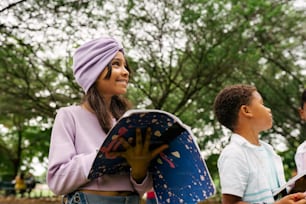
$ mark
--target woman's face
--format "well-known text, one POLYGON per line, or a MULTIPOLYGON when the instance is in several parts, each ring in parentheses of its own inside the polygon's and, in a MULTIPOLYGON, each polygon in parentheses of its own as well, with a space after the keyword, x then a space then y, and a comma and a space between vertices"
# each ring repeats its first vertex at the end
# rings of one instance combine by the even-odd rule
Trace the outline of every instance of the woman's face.
POLYGON ((112 60, 110 64, 111 64, 112 70, 110 78, 107 79, 105 78, 109 70, 107 66, 99 76, 96 82, 99 93, 105 97, 112 97, 113 95, 117 95, 124 94, 127 92, 127 88, 129 79, 129 72, 126 67, 126 62, 124 56, 122 52, 118 51, 114 58, 112 60))

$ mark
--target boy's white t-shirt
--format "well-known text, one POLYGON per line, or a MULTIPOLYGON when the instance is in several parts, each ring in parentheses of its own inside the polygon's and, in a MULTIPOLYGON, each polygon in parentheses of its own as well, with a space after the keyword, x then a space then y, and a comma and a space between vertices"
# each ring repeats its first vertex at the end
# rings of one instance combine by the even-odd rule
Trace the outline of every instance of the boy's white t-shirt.
POLYGON ((297 171, 298 173, 306 170, 306 142, 305 140, 302 144, 301 143, 297 149, 295 156, 295 160, 297 168, 297 171))
POLYGON ((263 145, 260 146, 256 148, 258 149, 256 150, 263 161, 266 168, 264 168, 265 174, 266 175, 270 185, 272 192, 274 192, 278 190, 280 186, 274 163, 269 153, 263 145))
POLYGON ((271 145, 270 145, 260 140, 261 147, 265 149, 266 153, 265 154, 269 157, 271 165, 267 166, 267 161, 263 157, 259 147, 251 144, 241 136, 233 133, 230 144, 225 147, 218 160, 218 167, 221 185, 222 194, 229 194, 241 197, 243 201, 254 203, 274 203, 273 190, 278 190, 271 186, 271 181, 269 176, 274 175, 276 180, 272 180, 272 186, 276 182, 279 187, 285 184, 285 179, 282 161, 280 157, 276 154, 271 145), (267 174, 267 168, 271 169, 271 166, 276 169, 271 173, 267 174))

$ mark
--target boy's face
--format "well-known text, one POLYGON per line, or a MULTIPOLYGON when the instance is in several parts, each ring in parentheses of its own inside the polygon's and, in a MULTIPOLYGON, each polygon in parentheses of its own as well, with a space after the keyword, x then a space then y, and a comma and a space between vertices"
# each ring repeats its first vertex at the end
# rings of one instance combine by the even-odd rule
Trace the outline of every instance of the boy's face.
POLYGON ((270 108, 266 107, 260 94, 256 91, 254 91, 252 95, 252 100, 250 105, 248 105, 249 110, 252 115, 252 120, 254 127, 255 128, 259 131, 263 131, 271 128, 272 127, 273 119, 272 114, 270 108))
POLYGON ((300 118, 301 120, 306 121, 306 102, 303 103, 303 108, 299 108, 299 112, 300 118))

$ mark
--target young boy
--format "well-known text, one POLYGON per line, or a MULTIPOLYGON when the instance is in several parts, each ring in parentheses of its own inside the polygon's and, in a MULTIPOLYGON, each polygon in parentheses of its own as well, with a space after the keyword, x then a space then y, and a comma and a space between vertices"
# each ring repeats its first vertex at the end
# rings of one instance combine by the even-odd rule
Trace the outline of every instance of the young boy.
MULTIPOLYGON (((301 172, 306 170, 306 140, 301 144, 300 144, 295 155, 295 160, 297 168, 297 173, 301 172)), ((304 89, 304 90, 301 97, 301 106, 299 109, 300 118, 302 121, 306 121, 306 89, 304 89)))
POLYGON ((275 202, 273 196, 273 192, 277 190, 281 185, 285 184, 285 180, 281 158, 274 152, 271 145, 259 140, 259 133, 272 127, 273 120, 271 110, 264 105, 262 97, 254 86, 248 85, 235 85, 224 88, 217 96, 214 103, 214 111, 217 119, 221 124, 229 129, 233 132, 230 143, 223 150, 218 160, 218 166, 222 192, 222 204, 235 203, 300 203, 306 203, 305 194, 303 193, 291 194, 275 202))

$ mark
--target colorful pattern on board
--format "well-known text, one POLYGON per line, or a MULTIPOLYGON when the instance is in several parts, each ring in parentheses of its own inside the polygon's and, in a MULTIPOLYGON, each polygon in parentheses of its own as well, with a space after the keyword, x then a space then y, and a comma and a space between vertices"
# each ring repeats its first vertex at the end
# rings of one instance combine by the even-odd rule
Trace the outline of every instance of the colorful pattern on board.
POLYGON ((127 140, 131 140, 136 135, 135 128, 141 128, 144 137, 147 128, 151 126, 152 132, 151 141, 152 149, 165 143, 169 144, 169 148, 152 161, 150 168, 153 178, 154 189, 157 195, 158 203, 164 204, 177 203, 192 204, 206 199, 215 194, 215 188, 204 160, 202 158, 198 147, 195 143, 189 130, 175 117, 168 113, 159 112, 155 112, 151 110, 151 112, 135 113, 120 119, 110 132, 107 138, 102 145, 98 153, 88 177, 90 179, 96 178, 106 174, 129 173, 130 168, 124 158, 112 158, 108 153, 112 151, 124 151, 124 148, 119 144, 118 138, 123 137, 127 140))
POLYGON ((146 113, 132 114, 130 117, 122 118, 112 130, 111 130, 99 151, 88 177, 90 179, 99 177, 105 174, 114 174, 120 172, 129 172, 129 167, 125 159, 121 158, 113 158, 107 153, 114 151, 124 151, 124 149, 119 143, 119 137, 124 137, 128 141, 136 135, 135 128, 141 128, 143 137, 144 136, 147 128, 150 127, 152 128, 151 144, 159 145, 161 134, 164 132, 176 122, 174 119, 165 114, 159 113, 150 112, 146 113))
POLYGON ((201 156, 195 143, 188 131, 184 131, 179 137, 171 142, 169 148, 163 152, 176 170, 173 170, 171 165, 161 157, 157 158, 152 165, 151 170, 153 177, 154 189, 160 204, 170 204, 174 203, 179 204, 195 204, 212 196, 215 194, 215 188, 205 163, 201 156))

